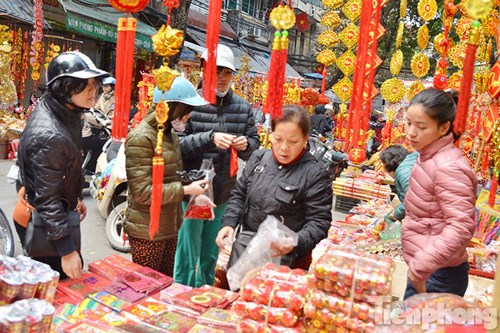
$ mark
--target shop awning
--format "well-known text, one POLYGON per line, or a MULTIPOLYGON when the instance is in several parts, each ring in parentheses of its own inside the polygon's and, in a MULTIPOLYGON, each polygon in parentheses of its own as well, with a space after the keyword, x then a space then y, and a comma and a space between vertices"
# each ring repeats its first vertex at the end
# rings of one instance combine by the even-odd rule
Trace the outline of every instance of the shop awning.
MULTIPOLYGON (((34 14, 33 5, 30 0, 2 0, 0 3, 0 17, 5 16, 12 18, 19 21, 33 25, 34 23, 34 14)), ((51 27, 48 22, 44 20, 44 28, 51 29, 51 27)))
MULTIPOLYGON (((188 24, 206 31, 208 27, 208 16, 194 10, 189 10, 188 14, 188 18, 187 22, 188 24)), ((238 38, 236 33, 227 22, 221 22, 220 29, 220 35, 229 38, 234 39, 238 38)))
MULTIPOLYGON (((61 4, 66 12, 66 28, 73 31, 101 40, 116 43, 117 35, 117 27, 118 19, 125 16, 125 14, 116 10, 110 6, 104 5, 102 1, 96 0, 79 0, 78 3, 72 0, 58 0, 61 4)), ((137 29, 135 43, 136 47, 152 51, 153 50, 151 36, 157 32, 154 28, 138 20, 137 23, 137 29)))
MULTIPOLYGON (((292 66, 287 63, 286 66, 285 76, 289 78, 301 78, 301 76, 292 66)), ((254 58, 260 62, 264 66, 268 69, 270 65, 270 61, 269 56, 262 54, 260 54, 256 53, 255 55, 254 53, 254 58)))

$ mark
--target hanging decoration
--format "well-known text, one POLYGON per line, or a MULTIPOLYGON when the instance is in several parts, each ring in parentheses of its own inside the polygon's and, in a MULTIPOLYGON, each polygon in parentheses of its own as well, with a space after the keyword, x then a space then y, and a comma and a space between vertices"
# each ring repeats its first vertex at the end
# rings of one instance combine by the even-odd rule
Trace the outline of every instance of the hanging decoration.
POLYGON ((149 0, 109 0, 110 5, 117 10, 123 12, 129 13, 133 13, 138 12, 144 10, 147 6, 149 2, 149 0))
POLYGON ((60 46, 56 45, 53 43, 51 43, 48 48, 46 54, 44 68, 47 69, 48 67, 48 65, 52 59, 59 55, 60 50, 60 46))
POLYGON ((153 48, 157 54, 163 58, 163 62, 159 69, 156 69, 152 71, 156 84, 160 90, 165 91, 169 89, 173 81, 180 73, 168 66, 168 58, 177 54, 182 46, 183 38, 183 32, 177 29, 175 29, 169 26, 162 25, 157 33, 152 36, 153 48))
POLYGON ((288 5, 279 5, 271 11, 270 16, 271 23, 276 30, 274 36, 271 57, 270 68, 267 77, 268 85, 266 101, 263 110, 266 113, 270 114, 272 118, 280 117, 282 113, 283 93, 283 88, 285 73, 285 68, 287 61, 288 39, 288 32, 287 30, 293 27, 295 23, 295 16, 293 11, 288 5))
POLYGON ((301 32, 308 31, 309 29, 309 19, 307 14, 305 13, 301 13, 296 16, 296 18, 297 30, 301 32))
POLYGON ((164 6, 168 8, 168 13, 167 26, 169 26, 171 25, 171 21, 172 11, 174 8, 178 8, 180 4, 180 0, 163 0, 163 2, 164 6))
POLYGON ((142 73, 142 79, 137 85, 139 93, 138 112, 134 116, 132 120, 131 129, 137 126, 147 114, 147 110, 151 107, 152 103, 152 98, 155 85, 154 78, 152 74, 142 73))
POLYGON ((217 53, 217 47, 219 40, 220 28, 221 20, 222 0, 211 0, 209 4, 209 10, 207 28, 206 50, 208 55, 207 59, 204 63, 203 74, 203 95, 206 100, 213 104, 216 102, 216 91, 217 69, 216 63, 217 53))
POLYGON ((11 31, 8 26, 4 25, 0 25, 0 108, 6 109, 17 104, 18 101, 16 93, 16 88, 14 83, 11 79, 10 74, 10 66, 12 59, 12 35, 11 31))
POLYGON ((430 63, 428 57, 422 52, 427 48, 429 40, 429 31, 427 26, 427 22, 435 17, 437 13, 437 4, 435 0, 419 0, 417 7, 417 11, 419 16, 425 23, 419 28, 417 35, 417 44, 421 51, 415 54, 412 58, 410 63, 410 67, 415 77, 420 78, 424 77, 428 72, 430 68, 430 63))
POLYGON ((21 62, 19 74, 14 81, 18 83, 17 88, 17 93, 18 101, 24 100, 24 95, 26 83, 27 73, 29 61, 28 60, 28 55, 30 51, 29 44, 29 34, 27 30, 23 34, 22 51, 21 62))
POLYGON ((328 28, 333 29, 340 25, 341 21, 341 19, 339 15, 336 11, 329 11, 322 17, 320 23, 328 28))
POLYGON ((492 172, 490 191, 488 200, 488 204, 491 208, 495 206, 495 201, 498 185, 500 178, 500 120, 497 120, 496 123, 494 133, 492 136, 492 144, 493 150, 492 154, 493 164, 493 174, 492 172))
POLYGON ((29 62, 31 66, 31 77, 34 82, 34 87, 36 90, 40 76, 41 65, 43 60, 44 50, 42 39, 43 39, 43 10, 42 8, 43 4, 43 0, 34 0, 34 29, 32 33, 31 49, 30 53, 31 57, 29 62))

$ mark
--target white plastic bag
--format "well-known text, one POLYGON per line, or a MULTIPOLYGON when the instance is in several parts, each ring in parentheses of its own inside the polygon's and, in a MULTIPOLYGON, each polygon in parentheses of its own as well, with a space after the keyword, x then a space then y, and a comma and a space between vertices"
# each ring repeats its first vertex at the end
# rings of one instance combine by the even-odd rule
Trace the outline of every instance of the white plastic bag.
POLYGON ((289 242, 295 247, 298 243, 298 235, 283 224, 275 216, 267 216, 266 220, 260 225, 257 233, 248 245, 246 249, 233 266, 228 270, 227 275, 228 282, 231 290, 236 290, 240 289, 242 281, 247 273, 261 267, 265 264, 271 262, 279 265, 282 257, 272 257, 273 253, 270 243, 275 242, 283 244, 289 242))

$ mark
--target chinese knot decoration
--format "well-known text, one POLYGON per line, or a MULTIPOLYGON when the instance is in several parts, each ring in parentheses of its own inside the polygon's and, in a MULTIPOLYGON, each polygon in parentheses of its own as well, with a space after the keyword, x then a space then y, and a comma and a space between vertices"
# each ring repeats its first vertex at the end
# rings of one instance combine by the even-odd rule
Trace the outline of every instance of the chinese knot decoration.
POLYGON ((131 13, 133 13, 141 11, 146 8, 149 2, 149 0, 109 0, 110 5, 117 10, 124 12, 131 13))

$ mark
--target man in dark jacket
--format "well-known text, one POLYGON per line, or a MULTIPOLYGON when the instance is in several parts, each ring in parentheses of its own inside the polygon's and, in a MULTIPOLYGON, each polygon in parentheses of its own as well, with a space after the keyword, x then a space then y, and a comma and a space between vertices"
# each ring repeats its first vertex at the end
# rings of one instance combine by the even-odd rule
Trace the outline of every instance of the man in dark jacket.
MULTIPOLYGON (((215 239, 221 227, 221 220, 230 192, 234 186, 237 176, 230 176, 230 148, 236 149, 239 159, 248 160, 253 151, 259 148, 260 144, 258 135, 250 104, 234 93, 230 87, 235 70, 233 52, 226 46, 218 44, 217 55, 217 99, 215 104, 197 107, 192 112, 184 132, 180 136, 184 166, 185 170, 199 169, 203 159, 212 159, 216 175, 213 182, 215 209, 215 220, 185 219, 179 232, 174 272, 174 278, 176 282, 197 287, 206 284, 213 285, 216 265, 219 249, 215 243, 215 239)), ((201 59, 207 60, 206 50, 201 59)), ((184 201, 183 206, 185 210, 187 204, 184 201)))
POLYGON ((314 114, 310 116, 311 124, 311 133, 320 134, 325 137, 326 132, 330 131, 332 128, 328 125, 327 120, 325 116, 325 106, 321 104, 319 104, 315 106, 315 114, 314 114))

